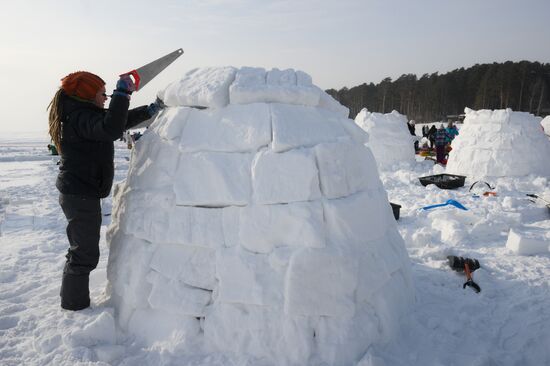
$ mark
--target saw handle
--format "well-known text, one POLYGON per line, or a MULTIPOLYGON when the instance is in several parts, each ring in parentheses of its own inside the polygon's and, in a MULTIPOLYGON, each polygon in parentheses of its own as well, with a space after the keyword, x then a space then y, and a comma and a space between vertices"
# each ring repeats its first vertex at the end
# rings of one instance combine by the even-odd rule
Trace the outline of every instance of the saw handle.
POLYGON ((134 84, 136 88, 136 92, 137 91, 139 90, 140 82, 140 77, 137 71, 135 70, 133 70, 126 73, 119 75, 119 77, 126 76, 132 76, 134 81, 134 84))
POLYGON ((467 285, 468 286, 473 288, 476 293, 480 293, 481 289, 478 284, 474 282, 471 274, 470 267, 467 261, 465 261, 464 264, 464 270, 466 274, 467 280, 463 285, 463 289, 465 289, 467 285))

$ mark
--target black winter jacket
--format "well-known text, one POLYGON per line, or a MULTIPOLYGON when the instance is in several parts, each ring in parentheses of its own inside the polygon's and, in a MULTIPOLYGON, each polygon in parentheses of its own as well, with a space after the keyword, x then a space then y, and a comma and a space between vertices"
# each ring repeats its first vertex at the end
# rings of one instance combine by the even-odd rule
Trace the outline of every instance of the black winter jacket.
POLYGON ((103 198, 109 195, 113 181, 114 171, 114 146, 113 142, 121 137, 124 131, 150 118, 146 105, 129 111, 129 101, 125 96, 114 95, 111 100, 108 109, 99 108, 93 103, 80 100, 62 94, 62 130, 60 171, 57 178, 56 186, 61 193, 96 198, 103 198))

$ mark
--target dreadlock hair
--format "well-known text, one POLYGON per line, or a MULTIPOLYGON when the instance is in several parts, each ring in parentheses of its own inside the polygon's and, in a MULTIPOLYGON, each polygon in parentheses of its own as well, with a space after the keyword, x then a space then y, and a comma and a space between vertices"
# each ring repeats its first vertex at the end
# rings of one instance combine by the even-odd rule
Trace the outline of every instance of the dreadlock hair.
POLYGON ((49 111, 49 134, 55 146, 59 153, 61 153, 62 124, 61 120, 62 112, 62 103, 63 89, 59 88, 47 108, 49 111))

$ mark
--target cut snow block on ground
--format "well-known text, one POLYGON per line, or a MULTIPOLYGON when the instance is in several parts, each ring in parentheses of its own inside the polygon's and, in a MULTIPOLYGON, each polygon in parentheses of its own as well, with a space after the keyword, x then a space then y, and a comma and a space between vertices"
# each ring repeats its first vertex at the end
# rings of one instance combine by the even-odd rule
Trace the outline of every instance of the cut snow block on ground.
POLYGON ((406 314, 413 300, 409 261, 370 149, 364 145, 367 134, 343 115, 348 111, 312 83, 307 74, 292 70, 235 69, 229 68, 195 69, 160 93, 171 103, 147 130, 133 156, 127 180, 114 189, 113 219, 107 235, 111 251, 108 267, 109 288, 118 327, 146 347, 167 342, 180 353, 220 353, 233 361, 272 365, 304 365, 308 364, 355 365, 372 345, 387 342, 397 331, 400 318, 406 314), (206 109, 188 109, 197 104, 210 107, 206 109))
POLYGON ((412 164, 415 160, 414 142, 413 137, 410 133, 407 126, 407 117, 395 111, 386 114, 370 112, 365 108, 359 112, 355 118, 355 123, 369 134, 369 138, 366 144, 372 151, 378 165, 381 170, 387 170, 392 168, 395 164, 406 163, 412 164))
POLYGON ((550 143, 540 126, 540 119, 527 112, 515 112, 510 109, 496 110, 482 110, 476 111, 466 108, 465 110, 466 116, 459 135, 452 141, 452 148, 446 168, 446 173, 465 175, 473 179, 478 179, 490 177, 503 177, 524 176, 532 174, 550 178, 550 143))
POLYGON ((541 232, 540 230, 536 231, 531 227, 527 230, 510 229, 505 247, 519 255, 533 255, 547 253, 550 251, 550 238, 547 231, 541 232))

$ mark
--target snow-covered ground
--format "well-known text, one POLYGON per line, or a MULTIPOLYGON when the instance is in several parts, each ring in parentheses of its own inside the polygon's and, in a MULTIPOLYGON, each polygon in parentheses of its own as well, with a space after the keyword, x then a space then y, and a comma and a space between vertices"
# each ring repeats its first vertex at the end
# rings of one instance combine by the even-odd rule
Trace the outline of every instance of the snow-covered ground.
MULTIPOLYGON (((372 349, 358 365, 363 366, 400 365, 550 365, 550 255, 548 251, 532 256, 520 256, 506 248, 509 230, 535 235, 538 240, 550 242, 550 212, 541 202, 531 203, 524 194, 550 195, 549 180, 540 177, 504 178, 489 182, 496 187, 497 197, 475 197, 467 191, 472 181, 467 179, 465 186, 457 190, 442 190, 432 185, 423 188, 417 177, 444 172, 443 168, 419 157, 412 168, 405 164, 397 171, 380 173, 391 202, 402 205, 398 227, 411 257, 413 278, 417 299, 412 311, 404 321, 398 338, 383 348, 372 349), (474 279, 483 289, 477 295, 469 288, 463 289, 464 276, 449 270, 446 255, 456 255, 479 259, 482 267, 474 273, 474 279), (418 210, 423 206, 445 202, 453 198, 470 209, 465 211, 448 206, 426 211, 418 210)), ((141 349, 114 328, 113 309, 105 299, 107 252, 105 244, 105 231, 111 216, 103 216, 100 264, 91 276, 92 307, 80 312, 63 311, 59 305, 59 287, 67 244, 65 233, 65 219, 57 202, 58 196, 55 184, 58 157, 49 156, 46 147, 48 141, 45 135, 0 139, 0 300, 0 365, 235 365, 221 355, 204 356, 184 354, 169 342, 154 345, 148 349, 141 349)), ((127 173, 129 153, 124 143, 116 142, 115 181, 122 181, 127 173)), ((103 214, 110 214, 111 203, 109 197, 103 201, 103 214)), ((254 365, 244 359, 240 365, 254 365)))

